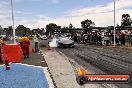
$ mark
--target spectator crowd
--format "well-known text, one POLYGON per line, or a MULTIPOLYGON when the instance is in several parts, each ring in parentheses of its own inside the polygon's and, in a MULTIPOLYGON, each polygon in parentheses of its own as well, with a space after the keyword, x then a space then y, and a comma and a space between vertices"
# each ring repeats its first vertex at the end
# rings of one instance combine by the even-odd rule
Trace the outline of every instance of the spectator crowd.
MULTIPOLYGON (((85 43, 90 44, 99 45, 110 46, 114 44, 114 33, 112 32, 87 32, 83 33, 75 33, 73 37, 74 42, 78 43, 82 43, 87 44, 85 43)), ((126 46, 124 45, 131 46, 132 48, 132 32, 127 31, 123 32, 121 31, 119 31, 115 33, 115 44, 119 46, 126 46)))

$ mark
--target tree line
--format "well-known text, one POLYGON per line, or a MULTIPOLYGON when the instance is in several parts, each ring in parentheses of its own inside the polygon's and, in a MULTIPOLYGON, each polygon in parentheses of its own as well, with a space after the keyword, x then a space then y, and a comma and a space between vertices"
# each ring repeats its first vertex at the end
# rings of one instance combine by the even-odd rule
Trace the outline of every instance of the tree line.
MULTIPOLYGON (((55 33, 56 32, 61 30, 61 26, 58 25, 54 23, 51 23, 47 24, 45 29, 43 28, 32 29, 32 30, 29 28, 27 28, 23 25, 19 25, 15 30, 17 36, 22 36, 24 33, 28 35, 32 35, 36 33, 36 32, 42 35, 44 34, 47 35, 51 35, 55 33)), ((132 20, 129 14, 123 14, 122 17, 121 21, 121 25, 117 24, 117 26, 132 26, 132 20)), ((91 20, 89 19, 87 19, 81 22, 81 27, 84 29, 82 30, 86 30, 91 27, 95 27, 95 23, 91 20)), ((12 36, 13 35, 13 31, 12 26, 10 26, 7 28, 2 28, 0 25, 0 35, 4 34, 8 36, 8 35, 12 36)), ((64 25, 64 28, 76 28, 74 27, 73 26, 70 22, 69 27, 65 27, 64 25)))

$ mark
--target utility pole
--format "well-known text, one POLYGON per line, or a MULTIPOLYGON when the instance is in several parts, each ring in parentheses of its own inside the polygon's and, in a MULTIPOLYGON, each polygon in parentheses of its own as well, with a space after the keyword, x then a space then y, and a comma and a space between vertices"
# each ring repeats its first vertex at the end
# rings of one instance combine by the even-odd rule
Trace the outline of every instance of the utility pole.
POLYGON ((116 44, 115 43, 115 20, 116 22, 115 17, 115 0, 114 1, 114 48, 116 44))
POLYGON ((16 42, 15 34, 14 21, 14 14, 13 5, 13 1, 11 0, 11 4, 12 16, 12 23, 13 33, 14 45, 16 42))

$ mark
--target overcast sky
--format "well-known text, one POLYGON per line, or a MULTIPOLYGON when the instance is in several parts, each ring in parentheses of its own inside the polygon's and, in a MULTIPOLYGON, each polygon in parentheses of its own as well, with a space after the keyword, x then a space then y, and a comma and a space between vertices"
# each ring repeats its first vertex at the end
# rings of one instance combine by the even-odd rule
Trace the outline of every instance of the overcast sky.
MULTIPOLYGON (((45 25, 49 23, 55 23, 63 27, 63 26, 67 26, 71 23, 72 23, 74 27, 81 27, 81 21, 88 19, 93 20, 91 21, 95 22, 95 26, 108 26, 113 25, 113 7, 114 9, 113 0, 13 0, 14 6, 15 28, 16 27, 20 24, 27 26, 25 27, 34 28, 45 28, 45 25)), ((11 15, 11 11, 10 0, 0 0, 0 24, 2 27, 6 27, 12 25, 11 15)), ((115 0, 116 1, 116 24, 120 24, 122 14, 130 14, 130 15, 132 19, 132 0, 115 0)))

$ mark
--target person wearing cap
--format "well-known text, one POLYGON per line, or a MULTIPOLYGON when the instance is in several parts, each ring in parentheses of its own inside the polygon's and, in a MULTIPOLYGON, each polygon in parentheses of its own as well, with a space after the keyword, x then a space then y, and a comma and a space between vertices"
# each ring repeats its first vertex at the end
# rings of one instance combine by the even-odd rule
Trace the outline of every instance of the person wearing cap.
POLYGON ((2 63, 2 55, 1 48, 2 50, 2 45, 6 45, 5 44, 3 41, 2 37, 0 35, 0 60, 2 63))

